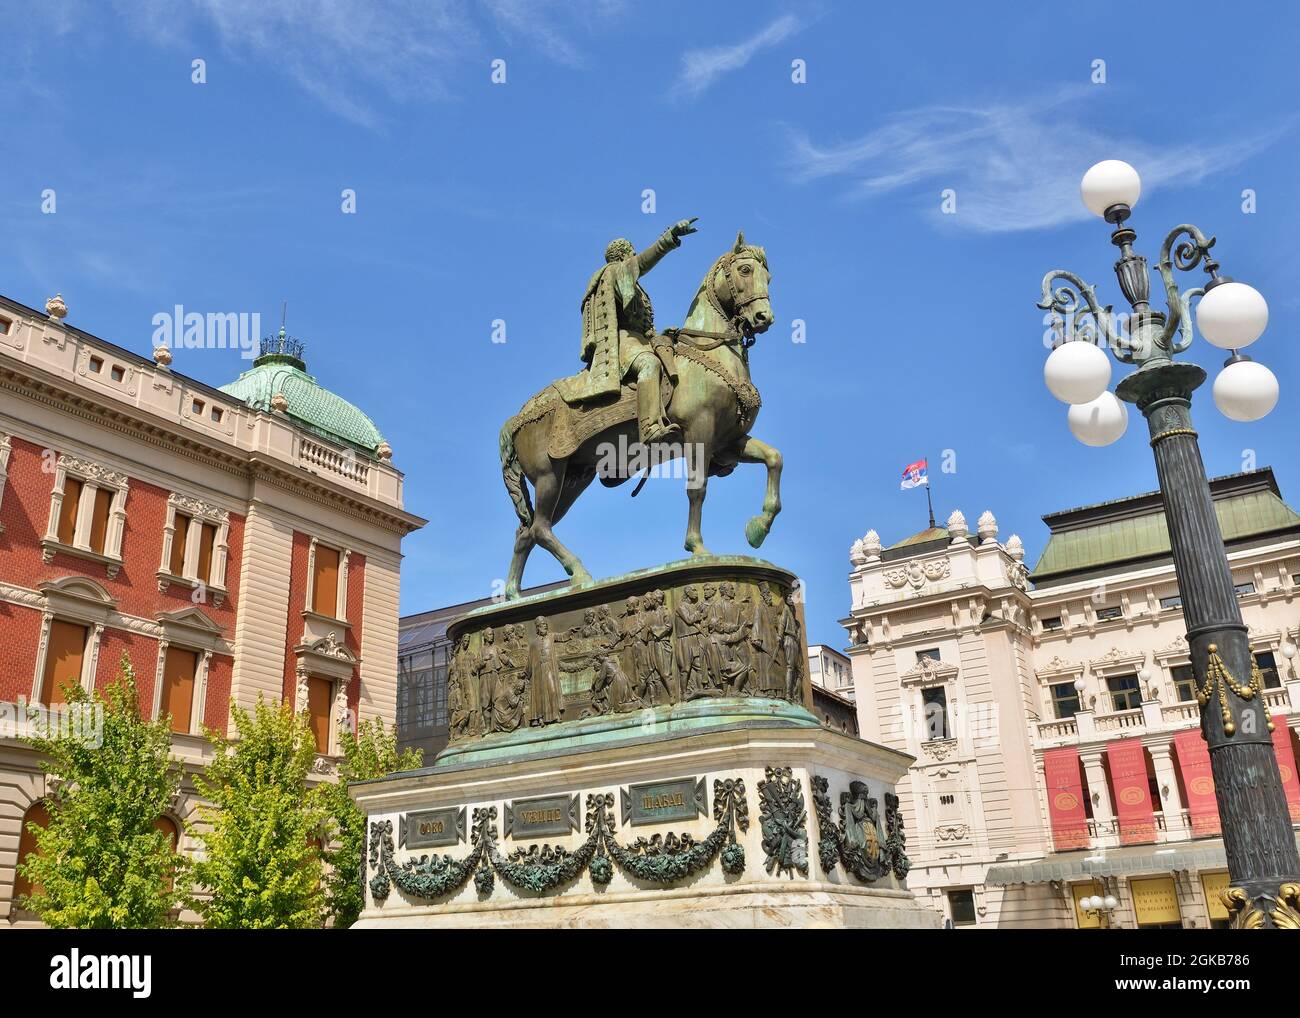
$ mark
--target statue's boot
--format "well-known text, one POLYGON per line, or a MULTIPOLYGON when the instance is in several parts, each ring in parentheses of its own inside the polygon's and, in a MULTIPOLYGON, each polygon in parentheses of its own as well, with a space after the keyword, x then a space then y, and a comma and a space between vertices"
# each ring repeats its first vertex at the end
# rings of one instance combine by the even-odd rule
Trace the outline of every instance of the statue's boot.
POLYGON ((665 417, 662 399, 662 375, 658 360, 646 358, 646 369, 638 371, 637 382, 638 419, 640 439, 643 444, 659 443, 676 440, 681 437, 681 429, 665 417))

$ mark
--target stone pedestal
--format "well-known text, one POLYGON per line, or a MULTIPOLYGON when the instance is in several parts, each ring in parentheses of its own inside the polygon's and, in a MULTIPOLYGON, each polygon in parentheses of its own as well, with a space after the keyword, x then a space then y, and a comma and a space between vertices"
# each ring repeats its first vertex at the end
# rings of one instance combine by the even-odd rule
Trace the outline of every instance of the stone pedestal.
POLYGON ((652 734, 606 748, 409 772, 355 787, 354 795, 368 817, 366 907, 357 927, 551 928, 708 927, 836 927, 937 928, 942 917, 917 905, 898 873, 907 871, 899 821, 885 799, 912 759, 906 755, 825 729, 809 719, 775 718, 743 721, 708 731, 652 734))
POLYGON ((596 583, 477 609, 448 627, 456 648, 447 679, 452 742, 429 768, 354 786, 353 795, 367 815, 366 907, 358 925, 439 927, 824 926, 932 927, 940 917, 918 907, 903 883, 908 865, 894 788, 913 758, 824 728, 811 713, 802 612, 795 576, 771 564, 744 556, 686 560, 596 583))

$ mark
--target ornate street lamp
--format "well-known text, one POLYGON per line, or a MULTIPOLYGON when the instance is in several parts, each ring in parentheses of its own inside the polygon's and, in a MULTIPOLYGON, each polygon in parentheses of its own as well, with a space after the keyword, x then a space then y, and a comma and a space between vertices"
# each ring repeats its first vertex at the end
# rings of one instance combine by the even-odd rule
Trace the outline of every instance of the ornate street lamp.
POLYGON ((1230 877, 1224 897, 1235 928, 1300 928, 1300 861, 1270 733, 1273 726, 1263 699, 1263 682, 1251 654, 1190 413, 1191 395, 1207 378, 1202 367, 1174 359, 1193 339, 1191 301, 1197 297, 1196 322, 1205 341, 1231 352, 1213 387, 1214 402, 1227 417, 1242 421, 1258 420, 1272 410, 1278 398, 1278 382, 1269 369, 1239 353, 1262 334, 1269 314, 1264 299, 1254 288, 1221 275, 1210 251, 1216 241, 1191 224, 1178 225, 1165 237, 1157 266, 1166 294, 1166 311, 1152 310, 1147 260, 1134 252, 1135 231, 1126 224, 1142 190, 1137 172, 1126 163, 1110 159, 1087 170, 1080 190, 1086 207, 1115 226, 1110 238, 1121 254, 1114 266, 1120 288, 1132 309, 1126 323, 1098 301, 1094 288, 1070 271, 1053 270, 1044 277, 1039 307, 1049 312, 1057 342, 1045 365, 1045 381, 1055 397, 1070 404, 1067 423, 1078 439, 1088 445, 1109 445, 1125 433, 1129 402, 1147 419, 1163 499, 1201 710, 1202 732, 1208 745, 1230 877), (1204 284, 1180 292, 1173 270, 1192 271, 1200 265, 1211 278, 1204 284), (1105 347, 1121 362, 1138 366, 1108 392, 1111 366, 1105 347))
POLYGON ((1118 900, 1112 895, 1092 895, 1080 899, 1079 904, 1080 909, 1092 915, 1103 929, 1111 928, 1113 914, 1118 907, 1118 900))

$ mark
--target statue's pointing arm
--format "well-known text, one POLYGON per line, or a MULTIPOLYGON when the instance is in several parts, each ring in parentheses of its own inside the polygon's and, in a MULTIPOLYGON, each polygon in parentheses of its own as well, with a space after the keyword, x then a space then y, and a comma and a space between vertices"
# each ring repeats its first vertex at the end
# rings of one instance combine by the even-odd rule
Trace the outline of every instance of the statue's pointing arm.
POLYGON ((697 217, 677 222, 668 229, 651 245, 637 255, 639 276, 648 272, 670 251, 680 246, 680 237, 697 232, 693 225, 697 217))

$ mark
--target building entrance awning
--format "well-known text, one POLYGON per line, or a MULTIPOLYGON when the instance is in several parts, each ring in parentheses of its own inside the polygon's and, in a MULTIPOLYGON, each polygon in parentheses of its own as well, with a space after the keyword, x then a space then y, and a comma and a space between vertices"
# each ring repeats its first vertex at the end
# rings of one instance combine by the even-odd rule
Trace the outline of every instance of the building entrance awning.
POLYGON ((1222 842, 1217 840, 1177 845, 1135 846, 1085 852, 1054 854, 1038 860, 990 866, 984 882, 989 885, 1038 884, 1054 881, 1068 882, 1095 877, 1130 876, 1170 873, 1180 870, 1213 870, 1226 868, 1226 856, 1222 842))

